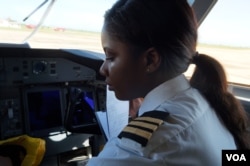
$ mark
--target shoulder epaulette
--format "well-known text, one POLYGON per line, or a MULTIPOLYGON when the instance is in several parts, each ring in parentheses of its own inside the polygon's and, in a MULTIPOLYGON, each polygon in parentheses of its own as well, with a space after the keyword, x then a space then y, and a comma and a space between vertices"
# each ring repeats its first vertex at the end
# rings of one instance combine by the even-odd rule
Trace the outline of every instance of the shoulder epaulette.
POLYGON ((143 146, 146 146, 148 141, 149 141, 154 131, 166 120, 169 115, 169 113, 168 112, 158 111, 151 111, 144 113, 142 116, 138 117, 131 121, 129 123, 122 131, 118 136, 119 138, 123 138, 122 137, 131 139, 139 143, 143 146))

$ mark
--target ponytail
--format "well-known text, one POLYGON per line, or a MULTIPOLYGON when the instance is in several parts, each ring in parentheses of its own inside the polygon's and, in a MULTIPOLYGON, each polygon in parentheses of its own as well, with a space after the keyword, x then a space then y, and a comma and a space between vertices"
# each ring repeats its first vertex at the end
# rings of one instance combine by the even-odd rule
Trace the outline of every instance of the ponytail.
POLYGON ((250 149, 250 144, 249 139, 250 141, 249 131, 247 131, 248 123, 248 118, 246 112, 238 100, 228 91, 227 80, 225 72, 221 64, 215 59, 204 54, 198 54, 193 57, 193 62, 196 66, 195 70, 190 80, 191 86, 199 90, 201 93, 215 110, 233 136, 239 149, 250 149))

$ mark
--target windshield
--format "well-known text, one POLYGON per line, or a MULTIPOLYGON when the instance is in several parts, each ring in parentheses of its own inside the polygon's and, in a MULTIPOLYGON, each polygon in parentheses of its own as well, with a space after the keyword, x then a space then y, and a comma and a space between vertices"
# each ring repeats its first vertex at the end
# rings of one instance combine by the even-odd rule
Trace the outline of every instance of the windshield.
POLYGON ((236 0, 218 0, 218 1, 199 28, 199 40, 198 51, 212 56, 221 62, 225 67, 229 82, 234 83, 241 84, 250 85, 250 44, 249 40, 250 36, 250 22, 249 20, 250 12, 249 8, 250 4, 249 0, 234 1, 236 0))
MULTIPOLYGON (((103 53, 100 41, 100 33, 103 21, 103 16, 106 10, 111 7, 115 0, 73 0, 75 1, 63 0, 52 1, 44 0, 22 0, 0 0, 0 43, 23 43, 27 42, 32 48, 60 48, 81 49, 99 52, 103 53), (37 28, 37 32, 32 36, 32 32, 37 28), (42 25, 38 28, 43 18, 42 25), (46 15, 46 11, 49 13, 46 15)), ((250 42, 248 42, 250 35, 250 23, 249 19, 250 13, 248 9, 250 2, 249 0, 233 1, 235 0, 219 0, 215 6, 202 23, 199 28, 198 52, 207 54, 214 57, 222 63, 226 69, 229 82, 237 84, 242 84, 250 86, 250 42)), ((191 77, 193 66, 184 74, 191 77)))

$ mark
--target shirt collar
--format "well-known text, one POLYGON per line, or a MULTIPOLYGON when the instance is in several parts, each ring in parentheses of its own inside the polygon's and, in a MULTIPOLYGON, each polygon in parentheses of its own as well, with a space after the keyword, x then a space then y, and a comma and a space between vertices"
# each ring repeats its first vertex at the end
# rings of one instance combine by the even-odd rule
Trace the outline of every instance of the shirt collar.
POLYGON ((139 110, 139 115, 140 117, 143 113, 154 110, 161 104, 165 101, 171 98, 176 95, 176 94, 189 88, 190 88, 190 85, 188 81, 183 74, 180 75, 174 78, 163 83, 156 87, 147 94, 143 101, 139 110))

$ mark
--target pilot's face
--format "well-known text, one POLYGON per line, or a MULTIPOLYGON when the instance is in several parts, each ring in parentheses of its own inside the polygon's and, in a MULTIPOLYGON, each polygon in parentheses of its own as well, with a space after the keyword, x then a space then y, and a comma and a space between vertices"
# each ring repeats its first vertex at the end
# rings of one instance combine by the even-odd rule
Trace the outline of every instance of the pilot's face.
POLYGON ((104 51, 106 55, 106 59, 102 65, 100 69, 100 73, 106 77, 106 81, 109 90, 114 91, 117 98, 121 100, 129 100, 134 98, 141 97, 141 91, 143 91, 144 70, 143 67, 143 58, 140 57, 140 55, 135 56, 130 46, 122 42, 111 36, 103 28, 101 39, 102 44, 104 51))

